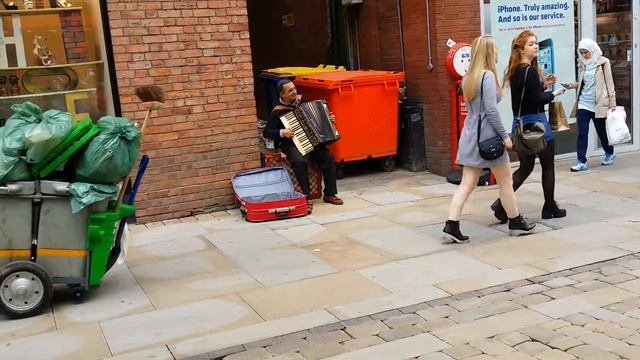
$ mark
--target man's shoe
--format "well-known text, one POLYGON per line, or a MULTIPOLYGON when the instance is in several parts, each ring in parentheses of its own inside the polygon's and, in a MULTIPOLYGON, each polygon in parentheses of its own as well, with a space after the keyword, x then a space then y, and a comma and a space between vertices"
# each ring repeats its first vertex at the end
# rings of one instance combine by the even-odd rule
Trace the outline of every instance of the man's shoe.
POLYGON ((537 224, 533 223, 527 223, 521 215, 518 215, 517 217, 509 219, 509 236, 518 236, 523 235, 530 234, 537 224))
POLYGON ((586 163, 583 163, 578 160, 576 161, 576 165, 573 166, 569 169, 573 172, 577 172, 584 171, 588 170, 588 165, 587 167, 586 163))
POLYGON ((568 212, 564 209, 559 208, 556 202, 555 201, 552 203, 545 203, 542 210, 542 214, 541 214, 543 219, 560 218, 565 217, 567 213, 568 212))
POLYGON ((460 225, 459 221, 447 220, 444 227, 443 232, 443 239, 447 244, 452 242, 457 243, 467 243, 470 241, 468 236, 463 235, 460 230, 460 225))
POLYGON ((508 217, 506 212, 501 203, 500 199, 498 199, 490 206, 493 211, 494 211, 494 215, 499 221, 502 225, 508 221, 508 217))
POLYGON ((616 155, 617 154, 605 154, 604 158, 601 163, 601 165, 607 166, 612 165, 615 159, 616 155))
POLYGON ((344 201, 335 195, 326 195, 323 197, 323 201, 327 203, 330 203, 334 205, 343 205, 344 201))

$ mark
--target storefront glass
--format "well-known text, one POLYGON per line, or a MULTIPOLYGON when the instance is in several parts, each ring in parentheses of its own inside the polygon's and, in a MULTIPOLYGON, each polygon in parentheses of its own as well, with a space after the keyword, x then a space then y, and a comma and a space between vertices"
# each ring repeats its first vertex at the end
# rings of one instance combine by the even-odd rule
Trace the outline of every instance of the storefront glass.
MULTIPOLYGON (((581 37, 590 37, 598 42, 603 51, 603 55, 611 60, 613 76, 618 106, 624 106, 627 113, 627 123, 634 137, 635 121, 632 91, 634 44, 632 11, 634 0, 539 0, 535 2, 506 0, 482 0, 483 33, 494 35, 499 45, 500 56, 498 70, 501 76, 507 65, 510 49, 511 40, 524 29, 532 30, 537 35, 539 43, 539 61, 545 73, 555 73, 559 83, 577 81, 577 56, 576 47, 581 37)), ((568 119, 569 130, 555 132, 557 154, 575 154, 577 132, 576 119, 570 117, 576 98, 575 91, 567 91, 559 97, 568 119)), ((513 117, 511 109, 510 95, 508 88, 499 107, 505 125, 510 126, 513 117)), ((601 151, 595 131, 590 131, 590 151, 601 151)), ((618 145, 617 149, 634 149, 635 136, 627 147, 618 145)))
MULTIPOLYGON (((632 77, 633 71, 632 64, 633 50, 632 46, 633 40, 632 36, 633 25, 631 13, 631 0, 596 1, 596 31, 597 41, 603 52, 604 56, 610 59, 612 70, 613 79, 615 87, 617 105, 625 108, 627 115, 627 125, 633 135, 633 112, 632 102, 633 96, 632 77)), ((599 141, 597 146, 600 147, 599 141)))
POLYGON ((114 114, 114 107, 104 39, 100 2, 96 0, 13 0, 15 5, 6 0, 0 5, 0 125, 13 114, 10 106, 28 101, 39 105, 43 111, 54 109, 71 112, 76 121, 89 117, 95 120, 106 114, 114 114))

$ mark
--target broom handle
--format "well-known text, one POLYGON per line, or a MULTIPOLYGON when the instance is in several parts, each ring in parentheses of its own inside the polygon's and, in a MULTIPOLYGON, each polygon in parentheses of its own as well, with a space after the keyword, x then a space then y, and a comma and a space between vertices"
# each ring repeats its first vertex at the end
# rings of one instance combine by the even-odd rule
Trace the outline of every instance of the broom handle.
MULTIPOLYGON (((126 189, 128 183, 129 183, 131 176, 129 173, 125 178, 122 184, 122 186, 119 193, 114 211, 117 212, 119 211, 124 198, 124 196, 126 189)), ((145 117, 140 130, 141 136, 141 145, 142 143, 142 139, 147 122, 150 116, 151 110, 152 112, 152 107, 148 108, 145 117)))

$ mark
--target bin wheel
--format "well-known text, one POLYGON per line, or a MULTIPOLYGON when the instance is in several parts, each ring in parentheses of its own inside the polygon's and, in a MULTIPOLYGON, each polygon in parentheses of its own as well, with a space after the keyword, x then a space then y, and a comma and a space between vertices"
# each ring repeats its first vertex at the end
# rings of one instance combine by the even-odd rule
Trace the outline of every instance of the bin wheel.
POLYGON ((386 172, 390 172, 395 170, 395 161, 394 157, 390 156, 386 157, 384 157, 380 159, 380 166, 382 170, 386 172))
POLYGON ((7 264, 0 272, 0 309, 11 318, 24 318, 39 314, 45 307, 49 306, 53 293, 53 285, 52 280, 47 271, 41 265, 28 261, 18 261, 7 264))
POLYGON ((336 179, 340 179, 344 178, 344 171, 345 165, 339 164, 337 164, 336 167, 336 179))

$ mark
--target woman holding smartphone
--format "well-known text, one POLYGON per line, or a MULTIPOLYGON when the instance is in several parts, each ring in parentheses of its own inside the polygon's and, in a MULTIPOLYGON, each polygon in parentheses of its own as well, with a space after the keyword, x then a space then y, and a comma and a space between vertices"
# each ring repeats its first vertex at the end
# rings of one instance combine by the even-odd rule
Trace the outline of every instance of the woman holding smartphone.
POLYGON ((579 41, 578 52, 580 60, 578 64, 578 83, 562 84, 568 88, 577 90, 578 97, 571 116, 577 118, 578 129, 577 146, 577 157, 576 164, 569 169, 575 172, 588 170, 586 154, 588 143, 589 124, 592 120, 605 153, 602 165, 612 165, 615 158, 614 147, 608 143, 606 127, 607 110, 615 111, 616 105, 616 96, 609 59, 603 56, 600 48, 596 42, 591 39, 586 38, 579 41))
POLYGON ((502 92, 497 80, 496 71, 497 56, 498 52, 494 38, 490 36, 482 36, 473 40, 471 62, 468 72, 463 80, 462 87, 466 105, 469 112, 464 125, 459 143, 457 158, 457 163, 463 166, 462 180, 452 199, 449 209, 449 217, 443 230, 443 237, 447 242, 464 243, 469 241, 469 237, 461 233, 460 229, 459 220, 464 204, 477 185, 482 168, 490 168, 496 178, 500 191, 500 197, 505 206, 505 216, 508 216, 510 235, 519 235, 529 233, 536 226, 526 222, 518 212, 514 191, 511 184, 511 168, 506 150, 499 158, 492 160, 487 160, 481 157, 478 143, 482 140, 493 138, 497 136, 501 138, 508 150, 512 147, 512 143, 503 125, 498 112, 497 103, 501 99, 502 92))
MULTIPOLYGON (((525 127, 530 124, 541 120, 545 126, 545 137, 547 145, 544 150, 537 154, 532 155, 523 153, 518 153, 520 165, 513 175, 513 187, 514 191, 520 187, 532 172, 535 164, 536 155, 539 159, 542 169, 542 184, 544 196, 544 204, 542 210, 542 219, 560 218, 566 216, 566 210, 559 208, 555 200, 555 169, 554 165, 555 149, 554 136, 549 122, 545 113, 544 106, 550 102, 556 97, 564 93, 565 89, 561 88, 551 92, 545 92, 545 89, 552 86, 556 80, 555 75, 549 75, 543 80, 542 72, 538 64, 538 43, 535 34, 527 29, 512 40, 509 64, 504 76, 503 87, 510 86, 511 90, 512 110, 514 118, 511 132, 515 134, 518 113, 525 127)), ((502 223, 506 222, 508 217, 500 198, 491 205, 495 217, 502 223)))

